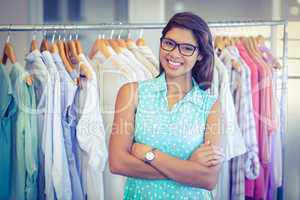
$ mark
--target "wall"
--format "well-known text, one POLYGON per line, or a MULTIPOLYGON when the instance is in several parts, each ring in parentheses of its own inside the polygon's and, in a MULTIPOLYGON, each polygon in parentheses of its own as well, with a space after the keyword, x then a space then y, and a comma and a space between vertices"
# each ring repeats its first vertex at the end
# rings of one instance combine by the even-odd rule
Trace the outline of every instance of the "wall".
POLYGON ((166 0, 166 18, 169 18, 175 13, 174 8, 176 3, 184 3, 184 10, 189 11, 196 13, 204 18, 205 20, 210 21, 238 20, 247 20, 251 19, 256 20, 271 19, 271 5, 270 7, 271 0, 250 0, 252 1, 246 0, 228 0, 224 1, 218 0, 183 0, 166 0))
MULTIPOLYGON (((27 24, 31 22, 38 22, 40 18, 36 16, 37 11, 36 13, 33 9, 40 10, 41 12, 41 8, 37 9, 41 4, 36 2, 34 6, 31 4, 30 0, 21 0, 23 1, 15 0, 2 0, 0 8, 0 24, 27 24)), ((16 53, 17 59, 20 63, 24 63, 24 53, 28 52, 29 48, 29 33, 19 32, 11 32, 10 34, 11 42, 15 48, 14 49, 16 53)), ((1 54, 2 56, 3 46, 7 38, 8 32, 0 32, 0 49, 1 54)))

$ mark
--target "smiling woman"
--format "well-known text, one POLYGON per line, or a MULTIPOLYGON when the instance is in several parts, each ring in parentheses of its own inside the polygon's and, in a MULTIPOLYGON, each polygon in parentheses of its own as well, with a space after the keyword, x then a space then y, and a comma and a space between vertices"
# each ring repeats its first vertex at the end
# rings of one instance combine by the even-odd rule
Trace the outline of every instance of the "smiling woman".
POLYGON ((156 78, 144 81, 125 84, 120 89, 116 101, 114 121, 114 128, 111 135, 110 142, 109 156, 110 168, 113 173, 124 175, 128 177, 125 187, 124 199, 128 200, 151 199, 212 199, 210 191, 215 187, 218 177, 218 173, 224 158, 223 149, 223 140, 220 135, 218 125, 220 120, 219 107, 219 101, 205 90, 210 87, 212 79, 212 70, 214 57, 212 45, 212 38, 207 25, 200 17, 191 13, 186 12, 174 15, 167 24, 162 33, 160 49, 160 73, 156 78))

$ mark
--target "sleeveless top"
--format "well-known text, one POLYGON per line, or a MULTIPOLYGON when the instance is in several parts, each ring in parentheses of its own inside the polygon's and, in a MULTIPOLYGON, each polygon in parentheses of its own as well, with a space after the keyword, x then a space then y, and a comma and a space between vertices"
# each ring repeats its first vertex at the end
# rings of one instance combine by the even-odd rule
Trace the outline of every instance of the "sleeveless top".
MULTIPOLYGON (((188 160, 194 150, 198 148, 204 141, 204 137, 205 127, 208 115, 212 107, 216 100, 216 97, 210 95, 199 87, 193 78, 193 88, 180 100, 173 106, 171 110, 168 108, 166 79, 163 73, 156 78, 139 82, 138 89, 138 103, 135 118, 134 142, 140 143, 152 146, 165 153, 183 160, 188 160)), ((152 180, 132 177, 128 177, 125 186, 124 195, 123 199, 128 200, 148 200, 152 199, 157 200, 170 200, 174 199, 179 200, 200 200, 212 199, 211 192, 207 190, 186 185, 170 180, 152 180)))

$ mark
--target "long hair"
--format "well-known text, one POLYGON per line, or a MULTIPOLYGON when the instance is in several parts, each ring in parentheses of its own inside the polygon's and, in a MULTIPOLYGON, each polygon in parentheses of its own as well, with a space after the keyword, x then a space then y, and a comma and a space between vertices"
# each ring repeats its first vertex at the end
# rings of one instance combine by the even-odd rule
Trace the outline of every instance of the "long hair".
MULTIPOLYGON (((198 52, 202 57, 201 61, 197 60, 192 70, 192 76, 196 81, 201 89, 205 90, 211 87, 211 84, 213 76, 214 56, 214 52, 212 42, 212 35, 207 24, 203 19, 196 15, 190 12, 182 12, 176 14, 172 17, 164 28, 162 32, 162 38, 165 37, 166 33, 174 27, 179 28, 184 28, 192 31, 193 34, 197 41, 198 45, 198 52)), ((164 72, 160 62, 160 75, 164 72)))

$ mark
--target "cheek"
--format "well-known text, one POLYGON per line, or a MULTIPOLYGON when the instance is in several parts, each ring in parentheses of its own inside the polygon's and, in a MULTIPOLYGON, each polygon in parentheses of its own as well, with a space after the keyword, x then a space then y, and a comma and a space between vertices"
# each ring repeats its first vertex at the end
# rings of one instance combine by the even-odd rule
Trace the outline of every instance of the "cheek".
POLYGON ((159 59, 161 63, 167 62, 166 61, 166 57, 167 53, 162 50, 160 50, 159 53, 159 59))
POLYGON ((189 66, 189 67, 193 67, 195 64, 197 60, 196 56, 195 58, 191 58, 187 60, 187 62, 189 66))

